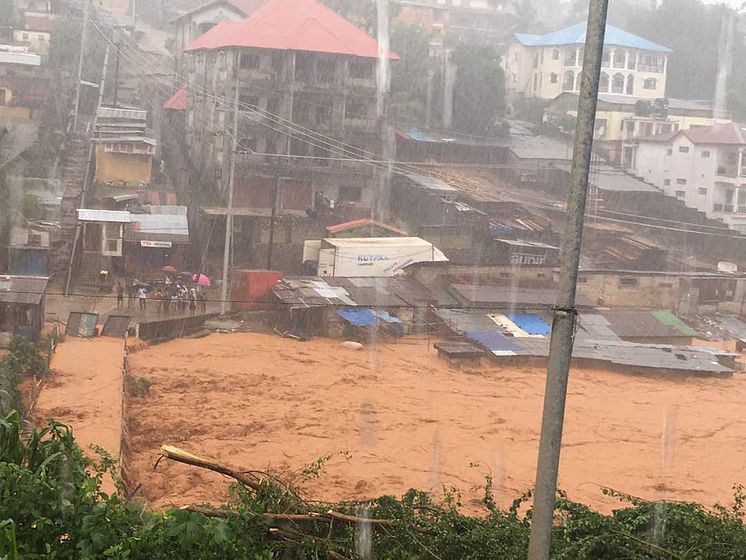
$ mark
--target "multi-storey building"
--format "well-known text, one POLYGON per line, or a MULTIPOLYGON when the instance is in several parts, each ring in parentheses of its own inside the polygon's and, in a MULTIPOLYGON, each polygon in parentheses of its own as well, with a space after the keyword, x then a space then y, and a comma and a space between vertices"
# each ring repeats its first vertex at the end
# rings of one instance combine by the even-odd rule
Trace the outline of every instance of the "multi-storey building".
POLYGON ((176 72, 179 77, 185 76, 188 70, 185 65, 186 56, 183 50, 196 39, 211 29, 220 22, 227 21, 241 21, 264 4, 268 0, 212 0, 176 17, 172 21, 175 27, 174 53, 176 66, 176 72))
MULTIPOLYGON (((586 30, 586 23, 581 23, 544 35, 516 33, 504 63, 506 72, 508 92, 515 96, 539 99, 553 99, 563 92, 579 91, 581 78, 586 30)), ((672 51, 666 47, 615 27, 608 24, 606 32, 599 92, 634 97, 652 99, 665 97, 668 56, 672 51)))
MULTIPOLYGON (((633 148, 629 142, 638 137, 669 133, 688 128, 730 122, 729 115, 721 111, 716 111, 711 103, 670 98, 662 99, 643 99, 621 95, 601 93, 598 97, 598 102, 595 125, 594 148, 605 153, 610 161, 626 165, 630 162, 633 148)), ((573 126, 578 104, 578 94, 573 92, 564 92, 546 105, 544 112, 544 122, 566 128, 573 126)))
POLYGON ((705 127, 697 127, 670 133, 638 138, 633 141, 633 152, 627 166, 632 173, 659 187, 667 194, 680 199, 688 206, 697 209, 737 230, 746 232, 746 162, 743 157, 746 150, 746 129, 742 124, 728 123, 705 127))
MULTIPOLYGON (((202 198, 206 216, 226 215, 226 193, 231 159, 234 101, 237 90, 240 108, 233 203, 235 215, 251 246, 268 244, 266 218, 271 215, 304 217, 320 208, 348 209, 350 214, 369 215, 375 208, 385 215, 382 204, 387 198, 387 183, 380 164, 372 164, 367 160, 394 148, 393 129, 386 124, 386 87, 379 93, 377 77, 378 42, 350 22, 316 0, 270 0, 243 21, 220 23, 186 47, 188 72, 185 137, 190 150, 190 163, 200 175, 201 189, 212 193, 202 198)), ((278 231, 273 243, 293 243, 304 240, 278 231)))

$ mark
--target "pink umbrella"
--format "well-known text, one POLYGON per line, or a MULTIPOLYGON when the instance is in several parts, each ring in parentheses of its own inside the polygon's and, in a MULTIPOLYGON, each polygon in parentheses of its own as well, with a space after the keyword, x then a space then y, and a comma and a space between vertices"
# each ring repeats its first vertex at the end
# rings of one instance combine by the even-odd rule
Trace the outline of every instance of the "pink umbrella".
POLYGON ((166 265, 168 266, 164 266, 162 270, 167 273, 172 273, 172 274, 177 272, 176 268, 170 265, 166 265))
POLYGON ((205 287, 210 287, 211 285, 211 281, 209 277, 203 274, 193 274, 195 275, 191 278, 199 285, 205 287))

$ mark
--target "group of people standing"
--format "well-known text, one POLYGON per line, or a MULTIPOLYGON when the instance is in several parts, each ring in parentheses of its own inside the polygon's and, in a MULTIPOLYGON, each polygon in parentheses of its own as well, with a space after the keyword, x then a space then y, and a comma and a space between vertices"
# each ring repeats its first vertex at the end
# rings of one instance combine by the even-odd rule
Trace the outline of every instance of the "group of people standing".
MULTIPOLYGON (((185 314, 188 310, 193 314, 199 309, 202 314, 206 314, 207 301, 204 292, 196 287, 189 287, 183 283, 167 282, 164 288, 157 287, 152 295, 157 311, 164 314, 175 313, 185 314)), ((127 284, 128 307, 133 307, 137 298, 140 311, 146 311, 148 306, 149 292, 147 287, 135 281, 131 285, 127 284)), ((117 307, 122 308, 124 304, 125 287, 119 281, 116 286, 117 302, 117 307)))

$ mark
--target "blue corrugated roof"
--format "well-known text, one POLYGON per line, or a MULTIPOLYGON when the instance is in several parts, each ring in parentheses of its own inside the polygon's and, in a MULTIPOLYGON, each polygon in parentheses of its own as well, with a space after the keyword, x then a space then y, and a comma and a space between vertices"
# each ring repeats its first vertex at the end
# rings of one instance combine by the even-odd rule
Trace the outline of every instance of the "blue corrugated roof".
POLYGON ((336 314, 354 326, 361 327, 377 326, 378 321, 372 310, 367 308, 361 308, 359 309, 341 309, 336 311, 336 314))
POLYGON ((503 335, 496 331, 469 331, 465 333, 466 337, 482 346, 494 354, 503 356, 514 355, 522 350, 520 346, 511 339, 503 335))
POLYGON ((531 314, 505 313, 507 317, 520 328, 527 333, 531 335, 549 335, 551 332, 551 328, 549 324, 542 320, 539 316, 531 314))
MULTIPOLYGON (((578 24, 543 35, 536 35, 516 33, 515 37, 517 41, 526 46, 555 46, 584 44, 586 37, 586 23, 578 23, 578 24)), ((669 48, 633 34, 611 25, 606 26, 605 45, 618 46, 658 52, 673 52, 669 48)))

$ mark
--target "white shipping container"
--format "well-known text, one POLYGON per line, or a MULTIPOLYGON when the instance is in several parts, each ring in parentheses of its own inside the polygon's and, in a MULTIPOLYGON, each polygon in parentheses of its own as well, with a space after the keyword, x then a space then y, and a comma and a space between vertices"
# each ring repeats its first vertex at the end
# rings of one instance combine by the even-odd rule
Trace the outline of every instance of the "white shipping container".
MULTIPOLYGON (((389 238, 337 238, 321 240, 318 252, 318 276, 357 277, 388 277, 403 273, 405 267, 416 262, 443 262, 448 261, 447 257, 429 242, 417 237, 393 237, 389 238)), ((313 254, 312 242, 307 242, 305 256, 313 254)))

